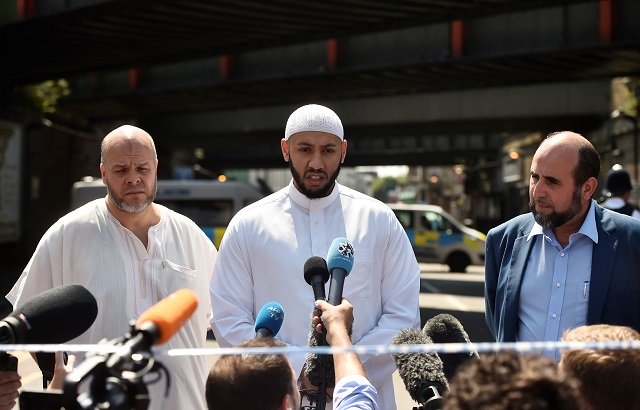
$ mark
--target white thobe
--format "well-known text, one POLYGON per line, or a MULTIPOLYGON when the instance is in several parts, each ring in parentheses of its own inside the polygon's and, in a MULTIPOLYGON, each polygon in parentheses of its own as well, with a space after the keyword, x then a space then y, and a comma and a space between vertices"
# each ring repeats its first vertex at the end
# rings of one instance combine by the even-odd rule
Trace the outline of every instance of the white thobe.
MULTIPOLYGON (((291 185, 241 210, 231 221, 223 238, 210 287, 213 313, 211 324, 220 346, 231 346, 255 337, 254 320, 259 310, 266 302, 277 301, 283 306, 285 313, 282 327, 277 335, 278 339, 292 346, 307 346, 311 315, 314 305, 314 293, 303 277, 303 265, 310 256, 326 257, 330 245, 336 237, 346 237, 354 245, 354 265, 344 284, 343 295, 354 306, 353 343, 361 345, 387 345, 401 329, 416 327, 420 325, 419 308, 420 270, 407 235, 390 208, 378 200, 337 184, 328 197, 310 200, 291 185)), ((380 409, 396 409, 392 378, 395 364, 390 354, 361 356, 365 368, 378 393, 380 409)), ((304 355, 290 354, 289 358, 295 371, 299 375, 304 363, 304 355)))
POLYGON ((205 356, 170 357, 159 353, 170 348, 205 348, 206 334, 211 311, 208 286, 217 254, 216 249, 200 228, 188 218, 159 205, 162 220, 148 231, 148 248, 129 230, 123 227, 107 209, 105 199, 101 198, 85 205, 61 218, 43 236, 27 266, 6 298, 15 306, 19 306, 37 294, 53 287, 70 284, 79 284, 88 289, 97 300, 98 312, 95 322, 85 333, 69 342, 74 344, 96 343, 102 339, 113 339, 123 337, 129 329, 129 323, 151 306, 178 289, 189 288, 196 292, 199 302, 197 310, 169 341, 156 349, 157 359, 169 369, 171 385, 169 398, 164 397, 164 380, 148 386, 151 400, 151 409, 205 409, 204 388, 208 367, 205 356))

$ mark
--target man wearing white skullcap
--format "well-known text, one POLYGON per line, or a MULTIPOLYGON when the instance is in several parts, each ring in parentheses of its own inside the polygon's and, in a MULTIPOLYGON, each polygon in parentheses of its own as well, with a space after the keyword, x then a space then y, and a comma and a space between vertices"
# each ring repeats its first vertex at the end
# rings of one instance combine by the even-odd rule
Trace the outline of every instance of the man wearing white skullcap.
MULTIPOLYGON (((391 210, 382 202, 339 184, 336 180, 348 149, 341 120, 334 111, 321 105, 311 104, 296 109, 289 117, 281 143, 282 158, 289 164, 293 179, 288 186, 241 210, 231 221, 222 240, 210 287, 213 312, 211 323, 217 341, 222 347, 232 346, 255 337, 254 322, 260 308, 269 301, 279 301, 287 314, 276 337, 290 346, 307 346, 314 295, 312 288, 304 281, 303 270, 306 261, 313 256, 325 257, 333 239, 340 237, 348 238, 354 246, 354 266, 344 282, 343 296, 353 305, 354 316, 352 339, 355 345, 373 345, 386 346, 401 329, 416 328, 420 325, 419 308, 420 271, 406 233, 391 210)), ((392 378, 395 364, 391 355, 361 355, 365 370, 378 393, 379 409, 396 410, 392 378)), ((294 371, 304 380, 303 369, 305 358, 303 354, 289 354, 294 371)), ((342 385, 337 383, 335 392, 338 397, 342 385)))

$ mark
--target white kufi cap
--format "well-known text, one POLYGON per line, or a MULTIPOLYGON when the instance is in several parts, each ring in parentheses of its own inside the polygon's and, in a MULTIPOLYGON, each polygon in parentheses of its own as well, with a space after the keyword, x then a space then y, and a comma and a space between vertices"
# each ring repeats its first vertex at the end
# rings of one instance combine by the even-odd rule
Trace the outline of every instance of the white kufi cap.
POLYGON ((336 113, 330 109, 324 106, 315 104, 310 104, 301 107, 294 111, 289 117, 286 125, 285 134, 285 140, 289 139, 291 135, 301 132, 314 131, 329 133, 343 139, 344 135, 343 127, 340 119, 336 113))

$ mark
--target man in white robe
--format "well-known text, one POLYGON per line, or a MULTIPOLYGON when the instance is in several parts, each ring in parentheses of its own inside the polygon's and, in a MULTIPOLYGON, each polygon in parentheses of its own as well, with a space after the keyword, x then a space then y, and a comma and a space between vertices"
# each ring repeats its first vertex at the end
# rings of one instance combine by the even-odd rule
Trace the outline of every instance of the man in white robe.
MULTIPOLYGON (((53 287, 69 284, 81 284, 97 299, 98 314, 94 323, 85 333, 70 342, 75 344, 96 343, 102 339, 122 338, 129 329, 129 323, 154 304, 178 289, 188 288, 196 292, 199 301, 197 309, 190 318, 161 349, 205 347, 206 335, 211 310, 208 287, 217 252, 211 241, 195 223, 186 217, 154 203, 157 175, 157 157, 152 138, 142 129, 124 125, 107 134, 102 144, 101 175, 109 190, 106 198, 95 200, 62 217, 45 233, 23 273, 6 297, 16 307, 42 292, 53 287)), ((169 397, 165 398, 165 379, 148 386, 152 409, 205 409, 204 387, 208 366, 205 356, 163 357, 156 358, 169 369, 171 385, 169 397)))
MULTIPOLYGON (((281 147, 284 160, 289 163, 293 178, 289 186, 241 210, 231 221, 223 238, 210 287, 213 312, 211 323, 216 338, 221 346, 232 346, 255 336, 254 321, 262 305, 270 301, 277 301, 285 308, 285 318, 277 337, 290 346, 307 346, 314 300, 312 288, 305 281, 302 268, 310 256, 325 257, 334 238, 346 237, 354 246, 354 265, 344 284, 343 296, 353 304, 355 317, 352 338, 356 345, 387 345, 400 330, 420 325, 419 309, 420 271, 408 237, 392 211, 380 201, 336 183, 340 167, 346 156, 347 144, 339 117, 327 107, 312 104, 299 108, 289 117, 281 147)), ((377 390, 380 409, 396 409, 392 378, 395 364, 391 355, 368 355, 361 358, 371 381, 377 390)), ((292 354, 289 358, 296 373, 303 375, 304 355, 292 354)))

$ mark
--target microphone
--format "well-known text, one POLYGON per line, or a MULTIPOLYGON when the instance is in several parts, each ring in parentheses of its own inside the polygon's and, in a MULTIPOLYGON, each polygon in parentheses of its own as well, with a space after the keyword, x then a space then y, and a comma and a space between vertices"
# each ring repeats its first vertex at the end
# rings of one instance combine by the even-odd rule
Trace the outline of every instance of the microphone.
POLYGON ((327 263, 328 269, 331 274, 331 278, 329 290, 328 303, 335 305, 341 304, 344 281, 352 269, 354 257, 354 250, 351 243, 348 239, 340 237, 333 240, 327 254, 327 263))
POLYGON ((53 344, 64 343, 84 333, 93 323, 97 315, 98 308, 96 300, 90 292, 82 286, 77 284, 73 284, 52 288, 37 295, 16 309, 8 316, 0 321, 0 344, 53 344))
POLYGON ((267 337, 275 337, 283 324, 284 316, 284 308, 278 303, 273 301, 264 304, 258 313, 255 325, 256 339, 267 337))
MULTIPOLYGON (((304 375, 312 385, 319 387, 323 385, 326 387, 333 387, 335 382, 335 373, 333 360, 329 360, 330 356, 313 353, 307 353, 305 358, 304 375)), ((317 332, 312 321, 308 341, 308 347, 327 346, 326 336, 322 333, 317 332)))
POLYGON ((329 278, 329 273, 325 259, 318 256, 312 256, 304 263, 304 276, 305 280, 313 289, 315 300, 326 300, 325 291, 325 284, 329 278))
MULTIPOLYGON (((428 320, 421 331, 435 343, 463 343, 472 344, 462 325, 457 318, 449 314, 439 314, 428 320)), ((478 352, 474 350, 468 353, 441 353, 440 357, 443 363, 444 375, 450 381, 461 364, 471 359, 479 359, 478 352)))
POLYGON ((135 353, 149 350, 151 346, 164 344, 172 337, 193 313, 198 305, 198 298, 194 291, 185 288, 176 291, 161 300, 142 313, 136 321, 132 331, 123 345, 121 350, 115 353, 108 359, 106 364, 108 368, 116 368, 126 359, 131 357, 135 353))
MULTIPOLYGON (((393 355, 399 374, 405 385, 406 390, 408 391, 412 399, 421 404, 425 410, 433 410, 440 409, 443 403, 443 399, 442 394, 448 390, 448 383, 443 373, 443 364, 437 353, 394 353, 393 355)), ((400 331, 392 340, 390 344, 407 344, 411 345, 418 344, 429 344, 433 342, 423 333, 419 330, 411 328, 400 331)))

